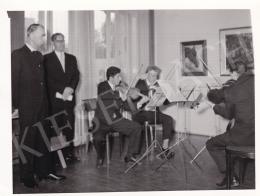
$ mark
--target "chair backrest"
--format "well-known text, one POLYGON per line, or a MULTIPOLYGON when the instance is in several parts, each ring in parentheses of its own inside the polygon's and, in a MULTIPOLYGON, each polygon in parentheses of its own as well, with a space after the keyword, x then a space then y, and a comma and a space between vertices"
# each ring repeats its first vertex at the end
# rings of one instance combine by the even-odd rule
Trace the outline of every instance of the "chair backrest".
POLYGON ((97 100, 96 98, 92 98, 90 99, 86 99, 82 100, 83 103, 85 107, 85 109, 87 113, 88 127, 91 128, 93 127, 93 119, 95 115, 95 110, 97 106, 97 100))
POLYGON ((96 109, 97 105, 97 99, 96 98, 93 98, 89 99, 85 99, 81 101, 84 103, 86 111, 92 111, 96 109))

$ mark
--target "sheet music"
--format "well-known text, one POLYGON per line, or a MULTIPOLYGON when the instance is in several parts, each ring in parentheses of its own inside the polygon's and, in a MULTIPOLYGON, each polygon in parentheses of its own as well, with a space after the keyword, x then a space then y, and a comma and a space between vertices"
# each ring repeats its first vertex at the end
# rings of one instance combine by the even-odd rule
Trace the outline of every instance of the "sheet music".
POLYGON ((160 89, 161 88, 158 88, 150 100, 146 106, 146 107, 148 110, 154 108, 154 107, 158 107, 162 105, 163 105, 164 101, 167 99, 165 95, 160 89))
POLYGON ((170 102, 182 102, 187 101, 186 99, 181 93, 177 87, 174 83, 174 82, 163 80, 158 80, 158 83, 162 91, 166 97, 169 101, 170 102))

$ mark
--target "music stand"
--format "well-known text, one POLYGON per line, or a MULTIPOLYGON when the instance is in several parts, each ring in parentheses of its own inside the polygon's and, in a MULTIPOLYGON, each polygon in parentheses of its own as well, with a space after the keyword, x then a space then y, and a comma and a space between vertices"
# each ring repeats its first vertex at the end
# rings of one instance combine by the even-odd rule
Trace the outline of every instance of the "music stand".
MULTIPOLYGON (((157 139, 156 134, 157 116, 157 111, 156 106, 154 112, 155 118, 154 122, 155 128, 155 134, 154 139, 146 150, 140 158, 135 161, 132 165, 125 170, 125 174, 126 173, 136 166, 138 164, 147 156, 151 153, 154 149, 158 145, 162 153, 163 151, 162 147, 157 139)), ((165 158, 167 158, 167 157, 164 153, 165 158)), ((153 134, 152 132, 151 134, 153 134)))
MULTIPOLYGON (((183 133, 179 133, 178 131, 178 137, 176 142, 171 146, 167 149, 158 154, 157 153, 157 157, 158 157, 162 154, 166 152, 166 150, 170 150, 176 146, 180 144, 180 142, 184 141, 187 137, 187 133, 186 135, 187 129, 187 112, 185 108, 185 114, 184 112, 185 120, 185 128, 184 126, 185 132, 183 137, 183 133)), ((185 100, 183 100, 177 101, 177 108, 179 108, 179 103, 183 103, 183 107, 184 106, 188 103, 194 101, 189 101, 189 99, 194 90, 195 90, 196 86, 194 86, 189 93, 187 97, 185 97, 185 100)), ((166 160, 155 169, 155 171, 159 170, 165 163, 167 163, 169 159, 168 160, 166 156, 166 160)))
MULTIPOLYGON (((151 101, 146 105, 152 107, 154 106, 155 108, 155 127, 156 129, 157 120, 157 112, 156 107, 158 107, 163 104, 163 102, 167 99, 171 102, 175 101, 176 100, 180 101, 179 100, 183 101, 186 100, 173 86, 172 87, 168 81, 166 81, 158 80, 158 81, 160 88, 160 92, 155 91, 155 95, 159 95, 153 100, 149 100, 151 101), (168 93, 171 92, 170 94, 168 93)), ((134 167, 150 153, 153 149, 155 147, 158 145, 161 151, 156 157, 163 154, 165 159, 167 160, 166 150, 163 150, 162 147, 157 139, 156 134, 156 130, 155 131, 155 135, 154 139, 141 157, 133 164, 128 168, 125 170, 125 174, 126 173, 131 169, 134 167)))

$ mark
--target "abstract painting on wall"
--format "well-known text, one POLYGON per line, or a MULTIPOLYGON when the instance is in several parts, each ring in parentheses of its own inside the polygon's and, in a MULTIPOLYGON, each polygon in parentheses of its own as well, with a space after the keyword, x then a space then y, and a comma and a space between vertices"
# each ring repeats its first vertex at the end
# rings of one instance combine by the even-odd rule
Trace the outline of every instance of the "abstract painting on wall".
POLYGON ((220 66, 221 64, 220 73, 222 75, 229 75, 229 66, 238 61, 241 61, 245 63, 249 68, 253 68, 254 67, 253 46, 252 36, 252 32, 250 27, 240 27, 242 28, 221 29, 219 34, 220 36, 220 66))

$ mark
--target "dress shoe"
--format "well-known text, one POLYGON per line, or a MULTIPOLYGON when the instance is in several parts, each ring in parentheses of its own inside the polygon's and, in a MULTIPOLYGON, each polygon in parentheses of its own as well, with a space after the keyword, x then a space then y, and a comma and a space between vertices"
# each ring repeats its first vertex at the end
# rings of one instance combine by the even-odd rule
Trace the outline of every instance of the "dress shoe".
POLYGON ((163 150, 164 152, 159 155, 159 158, 162 159, 169 159, 167 160, 174 158, 175 156, 175 152, 174 151, 170 151, 168 148, 167 150, 163 150))
POLYGON ((33 179, 25 179, 27 180, 22 180, 22 184, 23 183, 25 187, 32 188, 38 187, 38 183, 33 179))
POLYGON ((238 187, 240 185, 239 181, 237 177, 234 177, 232 178, 231 187, 238 187))
POLYGON ((134 156, 126 156, 124 159, 125 163, 134 162, 138 161, 137 160, 134 156))
POLYGON ((46 178, 46 179, 55 180, 53 181, 58 181, 66 179, 66 176, 62 175, 54 174, 55 173, 51 173, 47 175, 46 178))
POLYGON ((81 159, 75 156, 69 156, 65 158, 66 161, 70 163, 81 161, 79 160, 81 159))
POLYGON ((97 168, 101 168, 103 166, 104 160, 103 158, 98 158, 96 162, 96 166, 97 168))
MULTIPOLYGON (((239 182, 237 177, 235 175, 232 179, 231 183, 231 187, 235 187, 239 186, 239 182)), ((227 177, 224 177, 222 181, 218 183, 216 183, 217 186, 222 187, 222 186, 226 186, 227 182, 227 177)))

